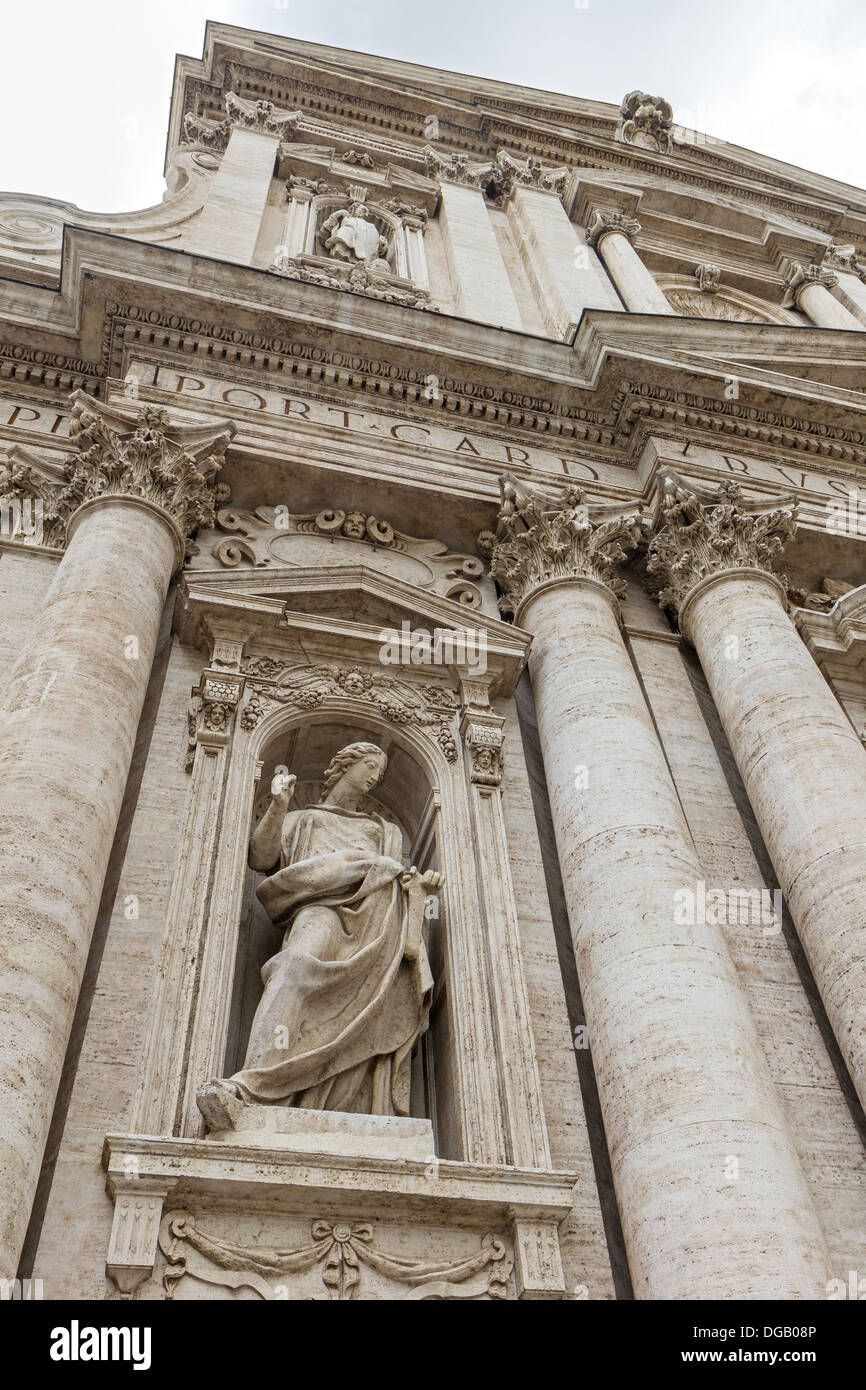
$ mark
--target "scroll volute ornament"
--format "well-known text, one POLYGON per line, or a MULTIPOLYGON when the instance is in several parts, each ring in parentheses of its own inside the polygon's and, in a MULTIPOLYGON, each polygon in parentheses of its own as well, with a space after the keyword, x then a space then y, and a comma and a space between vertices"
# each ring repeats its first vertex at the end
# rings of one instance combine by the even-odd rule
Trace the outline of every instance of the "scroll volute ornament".
MULTIPOLYGON (((726 570, 755 569, 772 574, 785 544, 795 536, 797 503, 793 497, 781 499, 781 505, 767 510, 745 501, 739 483, 726 478, 716 489, 706 490, 682 479, 674 470, 665 470, 661 477, 661 489, 656 516, 656 533, 648 548, 647 572, 660 577, 665 585, 658 598, 661 606, 673 609, 678 616, 687 597, 701 579, 726 570)), ((782 576, 774 576, 784 586, 782 576)))
POLYGON ((522 605, 539 586, 560 579, 579 578, 592 579, 605 585, 617 598, 625 597, 626 583, 618 570, 645 533, 645 523, 639 509, 623 515, 619 507, 587 504, 583 490, 573 485, 554 498, 524 485, 508 473, 500 478, 502 500, 495 537, 488 532, 480 543, 490 555, 490 572, 502 591, 500 606, 503 613, 518 615, 522 605))

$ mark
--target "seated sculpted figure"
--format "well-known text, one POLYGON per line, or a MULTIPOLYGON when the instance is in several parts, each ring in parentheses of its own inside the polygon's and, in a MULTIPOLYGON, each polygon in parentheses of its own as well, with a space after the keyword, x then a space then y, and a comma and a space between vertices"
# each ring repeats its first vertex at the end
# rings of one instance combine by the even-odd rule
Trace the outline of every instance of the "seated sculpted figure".
POLYGON ((441 875, 404 869, 399 826, 357 806, 384 777, 388 757, 373 743, 358 742, 338 751, 325 772, 321 804, 307 809, 289 809, 296 777, 280 772, 272 780, 270 805, 250 840, 250 867, 270 873, 256 891, 274 924, 285 930, 282 948, 263 967, 264 992, 255 1015, 243 1069, 228 1080, 213 1081, 199 1091, 199 1105, 211 1128, 219 1127, 220 1100, 228 1095, 252 1103, 377 1114, 408 1115, 410 1060, 413 1046, 426 1025, 433 986, 422 934, 425 890, 441 886, 441 875))

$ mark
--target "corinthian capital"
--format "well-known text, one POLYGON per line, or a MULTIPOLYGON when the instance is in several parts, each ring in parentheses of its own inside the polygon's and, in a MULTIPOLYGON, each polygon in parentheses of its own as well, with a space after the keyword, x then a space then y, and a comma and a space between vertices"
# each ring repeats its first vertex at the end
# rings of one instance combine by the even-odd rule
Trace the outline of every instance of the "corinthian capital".
POLYGON ((167 412, 149 405, 136 412, 110 408, 76 390, 70 433, 75 452, 62 464, 42 460, 30 450, 14 449, 0 468, 0 504, 14 510, 16 502, 24 517, 27 503, 39 523, 21 531, 45 545, 63 547, 69 521, 83 504, 114 495, 140 500, 162 511, 176 532, 180 560, 186 540, 198 526, 213 528, 216 509, 229 499, 229 487, 216 481, 226 447, 236 428, 228 423, 202 428, 172 422, 167 412))
POLYGON ((495 175, 496 166, 489 162, 472 163, 466 153, 453 153, 443 154, 428 145, 423 150, 427 174, 444 182, 479 188, 495 175))
POLYGON ((268 101, 248 101, 229 91, 226 96, 227 117, 218 123, 187 113, 184 118, 184 136, 187 143, 196 144, 220 152, 225 151, 233 126, 255 130, 285 138, 289 131, 300 122, 303 116, 303 111, 288 112, 280 110, 268 101))
POLYGON ((648 549, 647 570, 663 579, 666 586, 660 593, 660 605, 681 612, 685 600, 700 581, 717 573, 745 568, 772 573, 784 546, 795 535, 797 502, 792 498, 782 499, 782 505, 767 510, 744 501, 740 486, 733 480, 725 480, 714 490, 703 490, 679 477, 673 470, 665 470, 656 520, 658 529, 648 549))
POLYGON ((617 570, 643 535, 643 521, 638 511, 623 515, 618 507, 589 505, 581 488, 571 487, 554 498, 521 483, 507 473, 500 478, 502 498, 496 535, 489 537, 490 571, 502 590, 500 606, 504 613, 516 613, 538 587, 562 579, 592 579, 606 586, 617 598, 625 596, 626 583, 617 570))
POLYGON ((782 301, 783 307, 799 307, 801 293, 810 285, 819 285, 829 290, 838 283, 838 276, 827 268, 814 264, 807 266, 793 262, 788 271, 786 277, 786 290, 782 301))
POLYGON ((593 209, 592 215, 586 231, 586 239, 589 246, 597 251, 605 236, 614 233, 618 233, 630 240, 640 232, 642 226, 637 220, 629 218, 623 213, 598 209, 593 209))

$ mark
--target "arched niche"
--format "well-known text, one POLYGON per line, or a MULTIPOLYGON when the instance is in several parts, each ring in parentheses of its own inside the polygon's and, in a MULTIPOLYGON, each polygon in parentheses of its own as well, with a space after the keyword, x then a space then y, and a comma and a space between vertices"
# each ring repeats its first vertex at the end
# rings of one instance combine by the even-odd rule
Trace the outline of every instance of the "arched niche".
POLYGON ((786 326, 798 324, 798 319, 779 306, 735 288, 724 286, 711 292, 700 288, 693 278, 658 275, 658 282, 670 305, 680 316, 723 321, 772 324, 786 326))
MULTIPOLYGON (((445 873, 447 882, 442 894, 433 895, 424 928, 435 985, 428 1030, 420 1039, 413 1058, 410 1103, 411 1114, 433 1121, 437 1155, 460 1157, 459 1124, 450 1104, 456 1088, 450 1040, 448 984, 448 903, 459 890, 442 847, 441 751, 432 744, 427 748, 423 734, 391 725, 375 715, 335 705, 309 712, 277 710, 261 723, 248 772, 258 779, 252 791, 252 817, 243 831, 247 839, 268 805, 272 778, 277 768, 286 768, 298 778, 292 804, 296 809, 319 804, 323 791, 322 774, 335 754, 348 744, 363 741, 378 744, 389 758, 383 783, 360 806, 397 824, 402 834, 404 864, 445 873)), ((242 1067, 253 1017, 261 994, 260 968, 280 949, 284 935, 271 924, 255 893, 264 875, 246 867, 241 894, 224 1072, 228 1076, 242 1067)), ((445 796, 445 819, 449 819, 448 800, 445 796)))

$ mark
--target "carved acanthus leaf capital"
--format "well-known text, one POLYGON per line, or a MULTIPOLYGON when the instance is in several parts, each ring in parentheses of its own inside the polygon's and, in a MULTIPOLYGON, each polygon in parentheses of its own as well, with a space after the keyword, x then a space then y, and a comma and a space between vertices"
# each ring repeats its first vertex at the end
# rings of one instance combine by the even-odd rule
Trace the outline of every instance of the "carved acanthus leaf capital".
POLYGON ((838 283, 838 276, 832 271, 822 266, 814 264, 807 266, 797 263, 792 263, 786 275, 786 289, 782 301, 783 307, 799 307, 800 298, 804 290, 812 285, 818 285, 830 290, 838 283))
POLYGON ((618 598, 625 596, 626 584, 618 570, 645 532, 645 522, 637 511, 622 515, 618 507, 588 505, 581 489, 573 486, 557 497, 550 497, 519 482, 507 473, 500 480, 502 501, 489 570, 503 592, 499 602, 503 613, 516 613, 537 587, 557 579, 592 579, 604 585, 618 598))
POLYGON ((593 209, 591 218, 586 230, 586 242, 592 249, 598 250, 604 237, 612 233, 618 233, 624 236, 630 241, 641 232, 641 224, 623 213, 611 210, 593 209))
POLYGON ((225 152, 233 127, 238 127, 275 135, 284 138, 303 118, 303 111, 288 112, 277 109, 272 103, 265 101, 248 101, 229 91, 226 95, 226 118, 218 122, 206 119, 189 112, 184 117, 184 137, 186 143, 198 145, 217 152, 225 152))
POLYGON ((517 160, 504 148, 498 152, 493 168, 496 181, 502 193, 508 193, 516 186, 530 187, 561 195, 570 177, 571 170, 563 165, 557 168, 545 166, 541 160, 531 156, 524 162, 517 160))
POLYGON ((857 249, 853 243, 841 244, 832 243, 828 246, 822 262, 823 267, 856 275, 862 280, 866 281, 866 266, 858 260, 857 249))
POLYGON ((452 183, 481 189, 496 173, 496 166, 489 162, 472 162, 467 154, 454 152, 443 154, 428 145, 423 150, 427 175, 436 178, 441 182, 452 183))
POLYGON ((78 390, 71 395, 74 403, 69 438, 76 451, 67 466, 67 484, 58 500, 67 521, 77 507, 95 498, 124 495, 143 499, 166 513, 184 543, 199 526, 214 527, 217 508, 229 499, 229 487, 216 481, 228 443, 236 430, 231 422, 205 428, 173 422, 167 411, 150 405, 132 414, 105 406, 78 390))
POLYGON ((657 531, 648 548, 647 570, 665 582, 659 597, 661 606, 673 609, 678 615, 689 594, 700 581, 723 571, 747 568, 773 573, 784 545, 796 534, 796 500, 786 498, 772 510, 745 501, 739 484, 732 479, 723 481, 714 491, 700 489, 669 469, 664 471, 656 521, 657 531))

